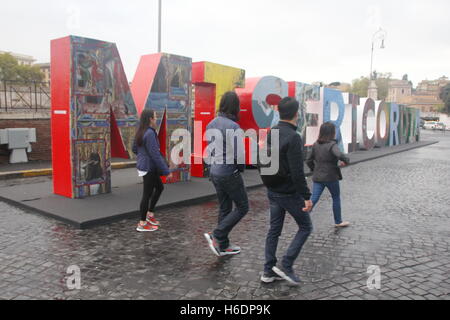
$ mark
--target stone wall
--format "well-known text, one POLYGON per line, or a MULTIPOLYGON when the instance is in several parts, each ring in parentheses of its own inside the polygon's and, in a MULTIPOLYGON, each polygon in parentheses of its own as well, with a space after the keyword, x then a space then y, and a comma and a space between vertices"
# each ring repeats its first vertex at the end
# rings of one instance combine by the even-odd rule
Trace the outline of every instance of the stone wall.
MULTIPOLYGON (((27 154, 30 161, 51 161, 51 135, 50 112, 31 112, 29 113, 0 113, 0 129, 13 128, 36 128, 37 143, 32 143, 32 152, 27 154)), ((0 164, 8 164, 10 151, 8 150, 7 145, 0 145, 0 164)))

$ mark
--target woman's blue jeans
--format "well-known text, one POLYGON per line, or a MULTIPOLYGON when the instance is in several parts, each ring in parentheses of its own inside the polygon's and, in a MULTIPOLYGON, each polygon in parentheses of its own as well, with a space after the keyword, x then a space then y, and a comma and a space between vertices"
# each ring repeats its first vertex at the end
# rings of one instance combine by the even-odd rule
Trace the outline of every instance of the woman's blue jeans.
POLYGON ((334 182, 314 182, 313 187, 313 193, 311 201, 313 202, 313 209, 319 201, 325 188, 329 190, 332 196, 333 202, 333 211, 335 223, 337 225, 342 223, 341 211, 340 188, 340 184, 339 180, 334 182))

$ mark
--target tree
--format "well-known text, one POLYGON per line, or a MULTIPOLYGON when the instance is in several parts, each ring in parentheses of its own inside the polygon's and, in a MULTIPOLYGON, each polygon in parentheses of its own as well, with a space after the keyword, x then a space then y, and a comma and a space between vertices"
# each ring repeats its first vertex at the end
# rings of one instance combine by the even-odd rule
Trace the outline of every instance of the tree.
POLYGON ((17 80, 17 73, 18 63, 16 59, 10 54, 8 53, 4 53, 6 54, 0 54, 0 80, 17 80))
POLYGON ((30 81, 34 81, 41 82, 44 78, 44 74, 43 74, 38 66, 31 66, 21 65, 23 66, 18 66, 17 71, 18 76, 19 80, 25 82, 30 81))
POLYGON ((368 92, 368 89, 370 81, 368 77, 361 77, 361 78, 353 80, 352 84, 351 93, 355 94, 361 97, 366 97, 368 92))
POLYGON ((36 81, 41 81, 44 79, 44 75, 38 66, 19 65, 18 61, 9 53, 0 54, 0 80, 7 80, 23 82, 36 81))
POLYGON ((444 113, 446 112, 446 108, 444 103, 440 104, 439 103, 436 107, 436 111, 440 113, 444 113))
POLYGON ((442 88, 439 96, 442 101, 444 102, 445 108, 446 113, 450 114, 450 84, 447 84, 446 86, 442 88))
MULTIPOLYGON (((384 100, 387 98, 389 90, 389 82, 392 77, 392 73, 377 73, 376 84, 378 88, 378 96, 380 100, 384 100)), ((352 85, 351 93, 358 95, 361 97, 367 97, 368 90, 369 84, 370 86, 370 81, 368 77, 361 77, 361 78, 353 80, 352 85)))

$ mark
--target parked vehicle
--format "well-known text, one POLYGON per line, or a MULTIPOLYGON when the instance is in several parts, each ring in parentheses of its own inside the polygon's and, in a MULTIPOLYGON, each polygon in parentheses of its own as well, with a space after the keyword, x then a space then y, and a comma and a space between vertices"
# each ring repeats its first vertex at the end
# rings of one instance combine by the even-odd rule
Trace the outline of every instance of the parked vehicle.
POLYGON ((446 125, 444 123, 440 122, 438 123, 436 123, 435 128, 435 130, 445 131, 446 129, 446 125))
POLYGON ((444 123, 435 121, 429 121, 424 124, 423 129, 432 130, 437 130, 444 131, 446 130, 446 126, 444 123))
POLYGON ((436 128, 437 122, 435 121, 428 121, 427 123, 426 121, 423 128, 427 130, 435 130, 436 128))

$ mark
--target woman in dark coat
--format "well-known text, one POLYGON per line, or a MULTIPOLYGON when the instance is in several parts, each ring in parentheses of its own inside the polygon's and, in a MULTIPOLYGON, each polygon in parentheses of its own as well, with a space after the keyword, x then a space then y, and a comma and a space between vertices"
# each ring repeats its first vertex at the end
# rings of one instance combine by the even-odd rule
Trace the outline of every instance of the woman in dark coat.
POLYGON ((328 121, 321 126, 319 138, 312 148, 312 152, 306 163, 313 173, 313 193, 312 197, 313 207, 318 203, 325 188, 329 190, 332 196, 333 202, 333 210, 336 227, 348 227, 350 223, 342 220, 341 211, 340 186, 340 182, 342 178, 341 170, 338 164, 340 159, 347 166, 350 162, 349 158, 344 155, 339 149, 336 139, 336 128, 334 124, 328 121))

